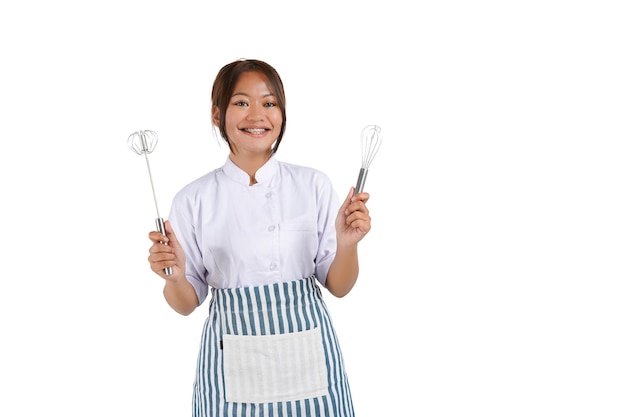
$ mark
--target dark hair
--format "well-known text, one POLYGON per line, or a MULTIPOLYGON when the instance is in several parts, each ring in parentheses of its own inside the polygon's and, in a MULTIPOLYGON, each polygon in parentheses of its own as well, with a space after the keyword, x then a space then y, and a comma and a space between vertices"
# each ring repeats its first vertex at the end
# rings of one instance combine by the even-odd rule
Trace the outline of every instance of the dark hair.
POLYGON ((213 111, 216 107, 219 111, 219 123, 218 127, 223 140, 231 147, 226 131, 225 121, 226 111, 229 104, 235 87, 239 79, 244 72, 257 72, 265 76, 269 84, 270 91, 274 94, 277 100, 277 104, 282 113, 282 124, 281 129, 271 153, 276 153, 283 136, 286 126, 286 102, 283 84, 278 72, 270 65, 260 60, 248 59, 241 59, 228 64, 221 68, 216 77, 214 82, 211 97, 213 111))

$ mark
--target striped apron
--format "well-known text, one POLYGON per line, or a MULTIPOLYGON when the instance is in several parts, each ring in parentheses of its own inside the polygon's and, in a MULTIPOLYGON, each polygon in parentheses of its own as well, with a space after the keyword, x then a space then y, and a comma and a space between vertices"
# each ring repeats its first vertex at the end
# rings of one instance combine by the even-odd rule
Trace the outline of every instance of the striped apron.
POLYGON ((193 395, 193 417, 255 417, 289 416, 354 417, 350 390, 337 337, 315 276, 296 281, 244 288, 212 289, 209 311, 202 335, 193 395))

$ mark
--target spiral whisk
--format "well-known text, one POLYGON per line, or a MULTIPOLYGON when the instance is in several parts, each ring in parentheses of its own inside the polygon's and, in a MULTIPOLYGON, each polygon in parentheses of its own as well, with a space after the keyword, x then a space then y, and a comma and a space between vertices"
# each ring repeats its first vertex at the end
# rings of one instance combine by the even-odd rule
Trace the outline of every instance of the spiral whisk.
POLYGON ((381 145, 382 141, 382 136, 381 127, 374 125, 368 125, 363 130, 361 134, 361 143, 362 163, 355 189, 355 194, 362 192, 369 168, 381 145))
POLYGON ((140 130, 133 133, 128 137, 127 143, 130 149, 139 155, 152 153, 158 142, 158 136, 155 132, 148 130, 140 130))
MULTIPOLYGON (((149 162, 148 155, 153 152, 158 142, 158 136, 154 131, 148 130, 140 130, 133 133, 128 137, 127 142, 128 147, 137 154, 145 156, 149 176, 157 215, 156 222, 157 230, 165 236, 165 232, 164 221, 159 212, 155 189, 149 162)), ((165 269, 165 275, 172 275, 173 270, 170 266, 165 269)))

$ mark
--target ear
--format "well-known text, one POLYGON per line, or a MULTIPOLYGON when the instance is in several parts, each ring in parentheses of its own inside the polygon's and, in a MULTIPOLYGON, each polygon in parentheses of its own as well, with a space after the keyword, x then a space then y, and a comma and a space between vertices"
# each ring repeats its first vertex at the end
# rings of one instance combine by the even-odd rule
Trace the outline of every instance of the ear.
POLYGON ((218 107, 217 106, 213 106, 212 109, 212 121, 213 125, 219 128, 220 122, 220 112, 218 107))

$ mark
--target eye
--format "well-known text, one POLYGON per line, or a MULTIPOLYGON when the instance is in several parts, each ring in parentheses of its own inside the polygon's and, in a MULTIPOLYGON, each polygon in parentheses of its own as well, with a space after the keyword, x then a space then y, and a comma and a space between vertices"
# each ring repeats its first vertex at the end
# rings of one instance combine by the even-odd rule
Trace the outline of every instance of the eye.
POLYGON ((233 105, 236 106, 242 107, 247 106, 247 103, 245 101, 241 100, 233 102, 233 105))
POLYGON ((268 102, 263 105, 266 107, 275 107, 277 104, 274 102, 268 102))

